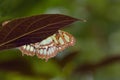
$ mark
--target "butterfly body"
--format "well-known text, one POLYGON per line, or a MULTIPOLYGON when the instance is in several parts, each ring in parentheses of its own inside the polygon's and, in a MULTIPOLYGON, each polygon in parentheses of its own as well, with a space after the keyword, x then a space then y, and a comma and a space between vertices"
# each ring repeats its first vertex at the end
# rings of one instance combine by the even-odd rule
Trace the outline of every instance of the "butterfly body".
POLYGON ((51 58, 57 55, 57 53, 61 52, 62 51, 66 48, 70 46, 73 46, 75 42, 75 41, 74 37, 70 34, 64 31, 59 30, 59 31, 51 36, 40 42, 28 44, 29 45, 24 45, 19 48, 22 52, 24 54, 32 56, 36 55, 39 57, 37 58, 46 59, 46 61, 50 58, 51 58))

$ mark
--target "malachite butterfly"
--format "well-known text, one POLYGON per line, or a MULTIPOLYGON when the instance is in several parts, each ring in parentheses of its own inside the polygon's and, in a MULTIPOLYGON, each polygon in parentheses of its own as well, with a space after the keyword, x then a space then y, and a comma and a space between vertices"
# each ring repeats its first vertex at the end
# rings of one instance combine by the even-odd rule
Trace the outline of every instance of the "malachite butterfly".
POLYGON ((38 58, 45 59, 46 61, 50 58, 55 57, 58 53, 62 51, 66 48, 70 46, 73 46, 75 43, 75 38, 70 34, 64 31, 60 30, 58 30, 58 32, 47 38, 40 42, 28 44, 29 45, 24 45, 20 47, 19 48, 24 56, 24 54, 25 54, 29 56, 32 56, 37 55, 38 58))

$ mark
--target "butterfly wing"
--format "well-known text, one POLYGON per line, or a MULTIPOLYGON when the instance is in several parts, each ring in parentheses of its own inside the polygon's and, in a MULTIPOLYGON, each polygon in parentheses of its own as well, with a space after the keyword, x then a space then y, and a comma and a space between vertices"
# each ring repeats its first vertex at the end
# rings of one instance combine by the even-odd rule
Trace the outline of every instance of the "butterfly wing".
POLYGON ((64 50, 66 48, 70 46, 73 46, 75 43, 75 38, 70 34, 64 31, 60 30, 59 31, 51 36, 40 42, 34 43, 35 44, 24 45, 19 48, 22 52, 22 53, 27 55, 34 56, 35 54, 39 57, 37 58, 46 59, 46 61, 50 58, 54 57, 55 56, 60 52, 64 50))

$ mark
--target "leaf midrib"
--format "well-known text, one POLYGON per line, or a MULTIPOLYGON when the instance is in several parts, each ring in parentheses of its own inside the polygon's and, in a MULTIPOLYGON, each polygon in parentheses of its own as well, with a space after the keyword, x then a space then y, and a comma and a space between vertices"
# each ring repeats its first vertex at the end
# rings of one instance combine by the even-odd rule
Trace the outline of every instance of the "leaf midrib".
MULTIPOLYGON (((9 36, 10 33, 14 30, 21 24, 25 21, 26 21, 30 19, 25 19, 27 20, 24 20, 13 28, 8 34, 8 35, 6 35, 3 41, 9 36)), ((28 26, 30 26, 38 21, 39 21, 48 17, 50 16, 46 16, 46 17, 41 18, 35 21, 28 26)))

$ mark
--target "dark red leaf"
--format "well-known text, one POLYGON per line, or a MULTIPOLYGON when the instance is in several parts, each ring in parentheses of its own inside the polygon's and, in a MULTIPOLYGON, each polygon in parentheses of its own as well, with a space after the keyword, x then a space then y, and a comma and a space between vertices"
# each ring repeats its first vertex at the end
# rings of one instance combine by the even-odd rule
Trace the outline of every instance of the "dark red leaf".
POLYGON ((21 46, 25 44, 35 43, 39 41, 39 42, 48 37, 49 36, 50 36, 60 29, 61 28, 78 20, 78 19, 73 18, 65 15, 57 14, 45 14, 41 15, 38 15, 24 18, 20 18, 18 19, 12 20, 6 24, 4 25, 3 26, 0 31, 0 50, 8 49, 17 47, 21 46))

